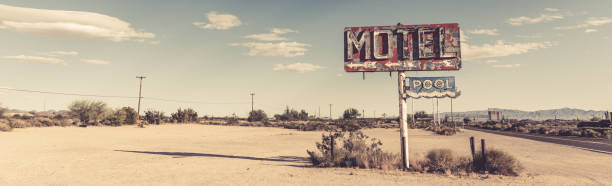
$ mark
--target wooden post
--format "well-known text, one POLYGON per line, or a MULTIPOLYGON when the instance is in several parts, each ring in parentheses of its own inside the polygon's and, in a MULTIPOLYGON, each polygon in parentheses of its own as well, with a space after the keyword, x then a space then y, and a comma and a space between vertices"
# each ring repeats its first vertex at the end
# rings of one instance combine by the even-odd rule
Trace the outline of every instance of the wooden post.
POLYGON ((331 145, 330 150, 330 155, 332 159, 332 162, 335 162, 334 148, 335 144, 334 134, 333 134, 330 132, 331 145))
POLYGON ((481 139, 481 147, 482 151, 483 167, 486 172, 487 168, 486 166, 487 160, 485 148, 485 139, 481 139))
POLYGON ((402 164, 405 171, 409 168, 409 160, 408 141, 408 137, 407 114, 407 105, 406 100, 404 97, 405 93, 404 84, 406 77, 403 71, 398 71, 398 82, 399 104, 399 110, 400 128, 401 146, 402 164))
POLYGON ((471 136, 470 139, 470 144, 472 159, 472 164, 473 168, 476 168, 477 162, 476 164, 475 149, 475 145, 474 136, 471 136))
POLYGON ((475 151, 474 138, 472 135, 470 138, 470 139, 471 155, 472 153, 473 161, 475 158, 475 151))

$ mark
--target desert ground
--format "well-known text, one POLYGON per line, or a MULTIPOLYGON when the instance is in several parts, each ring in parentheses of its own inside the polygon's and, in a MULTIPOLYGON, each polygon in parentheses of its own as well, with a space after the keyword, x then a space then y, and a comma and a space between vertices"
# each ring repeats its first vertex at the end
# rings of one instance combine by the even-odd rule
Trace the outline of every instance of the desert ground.
MULTIPOLYGON (((448 148, 462 155, 469 155, 469 136, 474 136, 478 140, 485 137, 487 146, 504 150, 515 156, 526 168, 519 177, 473 175, 464 177, 396 171, 370 170, 347 168, 312 168, 306 160, 306 149, 315 149, 315 142, 320 141, 322 132, 304 132, 286 129, 258 127, 214 126, 193 124, 148 126, 144 129, 133 126, 79 128, 75 127, 26 128, 0 133, 0 185, 612 185, 612 155, 584 150, 567 146, 466 130, 453 136, 435 135, 428 131, 416 129, 409 131, 409 147, 412 158, 417 158, 433 148, 448 148)), ((364 133, 382 140, 384 150, 399 152, 399 129, 366 129, 364 133)))

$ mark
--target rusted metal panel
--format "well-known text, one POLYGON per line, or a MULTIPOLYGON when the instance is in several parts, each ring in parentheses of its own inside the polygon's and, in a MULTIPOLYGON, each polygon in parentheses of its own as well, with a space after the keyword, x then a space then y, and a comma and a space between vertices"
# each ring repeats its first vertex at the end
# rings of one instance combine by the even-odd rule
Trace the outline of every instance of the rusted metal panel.
POLYGON ((347 27, 344 30, 344 63, 345 71, 350 72, 400 71, 436 71, 459 70, 461 66, 460 35, 460 30, 457 23, 450 23, 447 24, 405 25, 383 26, 347 27))

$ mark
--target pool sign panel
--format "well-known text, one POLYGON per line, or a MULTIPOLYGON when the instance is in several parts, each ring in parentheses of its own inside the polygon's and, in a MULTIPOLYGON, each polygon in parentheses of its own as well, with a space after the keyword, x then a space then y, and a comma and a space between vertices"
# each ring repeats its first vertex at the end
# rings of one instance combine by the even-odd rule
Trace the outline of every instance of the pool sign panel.
POLYGON ((460 95, 455 86, 455 76, 449 76, 447 77, 409 77, 408 82, 405 86, 406 93, 408 97, 419 98, 442 98, 447 97, 454 98, 460 95))
POLYGON ((347 72, 402 71, 436 71, 457 70, 461 69, 460 30, 457 23, 444 24, 406 25, 380 26, 350 27, 345 27, 344 32, 344 67, 347 72))

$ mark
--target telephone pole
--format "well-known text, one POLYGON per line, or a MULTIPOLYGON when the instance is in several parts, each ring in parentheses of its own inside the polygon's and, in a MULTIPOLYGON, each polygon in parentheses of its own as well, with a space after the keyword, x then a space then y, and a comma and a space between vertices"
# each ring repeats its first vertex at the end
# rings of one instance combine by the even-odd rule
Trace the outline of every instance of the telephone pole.
POLYGON ((251 112, 255 111, 254 110, 254 96, 255 94, 251 92, 250 94, 252 99, 252 104, 251 105, 252 107, 251 112))
MULTIPOLYGON (((139 122, 140 120, 140 109, 141 101, 142 95, 141 97, 142 84, 142 80, 147 77, 143 76, 137 76, 136 78, 140 79, 140 83, 139 92, 138 100, 137 117, 139 122)), ((142 127, 141 123, 140 126, 142 127)))
POLYGON ((332 120, 332 104, 329 104, 330 109, 329 110, 329 119, 332 120))

